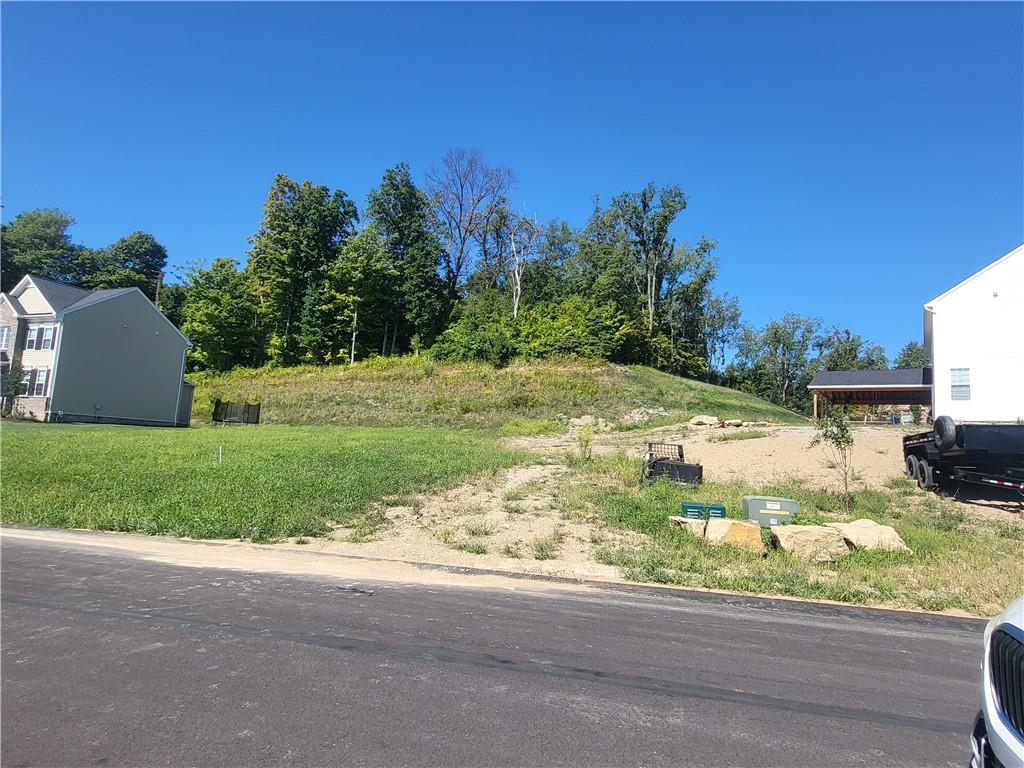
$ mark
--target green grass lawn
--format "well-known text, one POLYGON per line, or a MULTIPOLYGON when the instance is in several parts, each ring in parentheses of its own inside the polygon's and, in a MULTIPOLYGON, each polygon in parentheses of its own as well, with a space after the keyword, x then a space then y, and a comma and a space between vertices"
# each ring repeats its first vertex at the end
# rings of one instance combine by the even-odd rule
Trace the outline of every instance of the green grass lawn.
POLYGON ((250 399, 262 402, 261 418, 268 423, 297 424, 356 424, 366 426, 394 426, 398 425, 503 428, 507 435, 563 431, 566 418, 590 414, 612 422, 638 408, 655 409, 668 424, 706 413, 726 418, 789 424, 806 424, 808 420, 759 398, 730 389, 666 374, 649 368, 578 360, 520 362, 501 369, 478 363, 435 363, 422 357, 378 358, 354 366, 300 367, 276 369, 237 370, 223 375, 194 374, 188 377, 196 382, 193 417, 198 422, 208 422, 213 397, 238 401, 250 399))
POLYGON ((994 615, 1019 594, 1024 580, 1024 523, 1008 513, 1006 521, 971 521, 955 503, 917 490, 907 478, 894 477, 884 489, 862 489, 855 493, 851 518, 844 516, 841 496, 794 481, 783 481, 757 488, 744 483, 708 483, 692 489, 663 481, 637 488, 638 463, 621 455, 574 463, 577 479, 570 483, 566 503, 579 510, 588 509, 607 525, 646 534, 647 542, 634 546, 606 547, 597 554, 600 561, 621 567, 623 575, 631 580, 859 603, 923 608, 930 610, 959 609, 980 615, 994 615), (894 527, 914 553, 855 551, 833 563, 811 564, 771 548, 766 557, 731 548, 712 547, 690 533, 668 523, 668 515, 678 514, 682 500, 725 503, 729 517, 741 518, 741 499, 748 494, 779 496, 798 500, 802 511, 794 523, 813 524, 865 517, 894 527))
POLYGON ((0 448, 2 460, 0 519, 8 523, 101 529, 204 538, 248 538, 259 540, 326 533, 328 521, 373 527, 372 505, 383 498, 455 485, 470 476, 513 465, 526 456, 500 447, 493 433, 423 429, 273 426, 178 429, 99 425, 41 424, 5 421, 0 448), (224 463, 217 463, 220 448, 224 463))

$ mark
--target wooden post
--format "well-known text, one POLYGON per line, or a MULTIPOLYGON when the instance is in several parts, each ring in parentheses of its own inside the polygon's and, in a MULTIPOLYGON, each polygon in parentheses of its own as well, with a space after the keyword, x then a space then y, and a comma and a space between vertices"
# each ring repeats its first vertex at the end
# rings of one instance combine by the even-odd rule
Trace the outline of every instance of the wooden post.
POLYGON ((813 415, 814 419, 818 419, 818 393, 814 391, 813 396, 813 415))

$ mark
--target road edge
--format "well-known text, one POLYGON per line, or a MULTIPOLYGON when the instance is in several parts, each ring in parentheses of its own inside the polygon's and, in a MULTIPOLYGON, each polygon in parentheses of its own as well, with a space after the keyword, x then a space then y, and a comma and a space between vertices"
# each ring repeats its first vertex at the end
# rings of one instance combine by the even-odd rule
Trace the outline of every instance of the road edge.
MULTIPOLYGON (((260 551, 275 551, 310 559, 323 558, 346 561, 378 562, 406 566, 419 571, 477 577, 489 577, 651 597, 688 600, 699 603, 724 605, 731 607, 855 619, 870 619, 902 624, 909 623, 939 628, 983 630, 987 620, 983 617, 961 616, 923 610, 857 605, 832 601, 821 601, 781 595, 758 595, 720 590, 563 576, 355 555, 332 552, 321 552, 231 540, 203 540, 101 530, 45 527, 2 523, 0 527, 0 541, 5 531, 23 531, 38 534, 70 535, 84 540, 103 539, 108 547, 118 540, 164 542, 210 548, 255 548, 260 551)), ((254 563, 253 570, 258 570, 258 564, 254 563)))

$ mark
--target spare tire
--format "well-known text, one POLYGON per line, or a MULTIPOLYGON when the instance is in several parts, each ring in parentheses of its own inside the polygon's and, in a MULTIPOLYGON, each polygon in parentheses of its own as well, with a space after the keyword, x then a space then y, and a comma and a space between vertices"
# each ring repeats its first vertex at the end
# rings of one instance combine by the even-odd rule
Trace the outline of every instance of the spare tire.
POLYGON ((954 446, 956 441, 956 427, 955 423, 951 417, 943 415, 938 417, 934 423, 934 440, 937 448, 941 451, 948 450, 954 446))

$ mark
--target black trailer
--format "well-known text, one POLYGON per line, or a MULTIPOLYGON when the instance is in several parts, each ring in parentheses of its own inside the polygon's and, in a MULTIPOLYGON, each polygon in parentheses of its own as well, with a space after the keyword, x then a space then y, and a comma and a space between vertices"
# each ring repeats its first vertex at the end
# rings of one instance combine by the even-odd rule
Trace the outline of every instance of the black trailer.
POLYGON ((936 490, 954 490, 962 483, 1014 491, 1024 496, 1024 424, 956 424, 949 416, 940 416, 935 422, 933 431, 905 436, 902 441, 907 475, 916 480, 921 489, 936 490))

